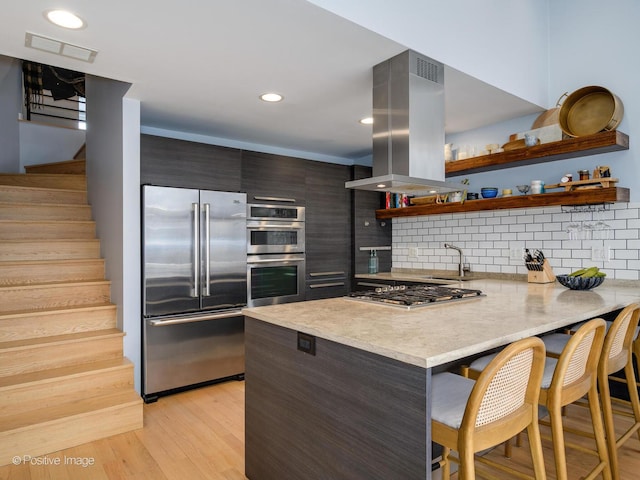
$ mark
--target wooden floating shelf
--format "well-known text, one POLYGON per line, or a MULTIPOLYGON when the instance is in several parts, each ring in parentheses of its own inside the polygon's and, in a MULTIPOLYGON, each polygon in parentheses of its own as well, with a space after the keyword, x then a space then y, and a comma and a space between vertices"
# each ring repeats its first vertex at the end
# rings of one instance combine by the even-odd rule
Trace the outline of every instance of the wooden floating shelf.
POLYGON ((382 209, 376 210, 376 219, 388 219, 396 217, 406 217, 450 213, 506 209, 527 208, 566 205, 578 205, 623 202, 629 202, 630 192, 628 188, 616 187, 604 188, 585 189, 566 192, 567 191, 539 194, 516 195, 509 197, 501 197, 489 199, 468 200, 463 203, 457 202, 438 204, 430 204, 391 209, 382 209))
POLYGON ((598 178, 586 180, 582 180, 562 183, 557 184, 547 185, 545 187, 546 190, 562 188, 566 191, 572 191, 583 188, 605 188, 614 187, 618 180, 617 178, 604 177, 606 178, 598 178))
POLYGON ((567 139, 560 141, 541 144, 534 146, 515 149, 493 154, 469 158, 468 159, 446 162, 445 167, 445 176, 456 176, 521 166, 598 154, 629 149, 629 136, 616 130, 591 135, 567 139))

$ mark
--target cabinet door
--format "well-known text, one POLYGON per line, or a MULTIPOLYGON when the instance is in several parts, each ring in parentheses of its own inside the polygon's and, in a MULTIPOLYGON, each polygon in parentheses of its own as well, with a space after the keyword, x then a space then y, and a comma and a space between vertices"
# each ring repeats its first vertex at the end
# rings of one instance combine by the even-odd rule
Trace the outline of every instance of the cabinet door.
POLYGON ((247 193, 247 203, 259 203, 278 204, 285 203, 299 205, 305 205, 305 168, 306 160, 283 156, 254 152, 242 151, 242 190, 247 193))
POLYGON ((241 151, 236 149, 149 135, 141 135, 140 156, 141 184, 225 191, 232 192, 239 192, 241 187, 241 151))
MULTIPOLYGON (((354 274, 363 273, 368 273, 369 250, 360 250, 360 247, 367 247, 390 246, 392 242, 391 220, 378 220, 375 216, 375 210, 381 208, 384 201, 384 194, 376 192, 352 190, 353 216, 353 241, 354 250, 353 255, 354 263, 353 268, 354 274)), ((389 272, 391 268, 391 250, 377 251, 379 265, 378 272, 389 272)), ((371 167, 355 166, 352 169, 352 180, 371 177, 371 167)))
POLYGON ((350 191, 344 188, 344 183, 350 179, 350 168, 346 166, 316 162, 307 162, 306 177, 307 200, 306 205, 306 245, 307 299, 327 298, 346 295, 350 290, 351 266, 351 218, 350 191))

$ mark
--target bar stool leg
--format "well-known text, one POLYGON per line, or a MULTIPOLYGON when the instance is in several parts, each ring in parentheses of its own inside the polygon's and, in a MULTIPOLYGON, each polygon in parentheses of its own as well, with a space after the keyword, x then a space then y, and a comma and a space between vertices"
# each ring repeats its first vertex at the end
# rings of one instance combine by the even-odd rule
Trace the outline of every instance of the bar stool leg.
POLYGON ((512 456, 512 440, 514 439, 508 439, 504 444, 504 456, 507 458, 511 458, 512 456))
POLYGON ((545 467, 541 440, 540 431, 532 425, 528 425, 527 430, 534 471, 534 475, 536 479, 541 479, 546 478, 545 467))
POLYGON ((560 408, 548 408, 550 418, 552 439, 557 480, 568 480, 566 462, 565 444, 561 410, 560 408))
POLYGON ((461 464, 459 467, 459 480, 476 480, 475 474, 475 470, 474 453, 472 449, 461 447, 461 451, 459 453, 461 464))
POLYGON ((450 461, 449 459, 450 449, 446 447, 443 447, 443 452, 442 454, 443 458, 442 475, 442 479, 444 480, 448 480, 450 476, 450 461))
MULTIPOLYGON (((640 423, 640 396, 638 393, 638 386, 635 380, 635 375, 633 366, 631 362, 627 362, 629 363, 625 366, 625 375, 627 379, 627 383, 630 400, 634 416, 635 423, 640 423)), ((640 427, 636 433, 640 442, 640 427)))
POLYGON ((588 393, 588 399, 595 439, 600 461, 604 463, 605 467, 602 471, 602 476, 604 480, 612 480, 612 470, 606 442, 601 410, 600 407, 598 391, 595 381, 588 393))
MULTIPOLYGON (((605 375, 603 379, 599 382, 600 393, 600 397, 602 404, 602 413, 604 420, 604 425, 606 441, 609 459, 610 470, 613 479, 619 480, 619 472, 617 451, 616 442, 616 435, 615 431, 609 383, 608 382, 608 376, 605 375)), ((589 397, 590 410, 592 401, 589 397)), ((591 412, 592 417, 593 419, 593 412, 591 412)), ((595 430, 595 422, 594 424, 594 432, 595 430)), ((596 436, 596 443, 598 440, 596 436)))

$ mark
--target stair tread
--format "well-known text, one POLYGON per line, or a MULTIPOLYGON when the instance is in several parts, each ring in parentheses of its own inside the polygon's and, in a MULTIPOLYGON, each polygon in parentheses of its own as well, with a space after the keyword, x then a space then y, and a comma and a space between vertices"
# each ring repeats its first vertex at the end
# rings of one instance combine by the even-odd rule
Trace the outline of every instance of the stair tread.
POLYGON ((40 345, 47 345, 57 343, 70 343, 90 339, 111 336, 124 336, 124 333, 115 327, 110 329, 96 330, 86 331, 75 333, 52 336, 32 338, 22 340, 18 340, 6 342, 0 342, 0 350, 14 350, 28 348, 40 345))
MULTIPOLYGON (((36 164, 25 165, 25 168, 38 168, 45 167, 62 166, 70 164, 85 163, 87 159, 81 158, 74 158, 72 159, 59 161, 55 162, 51 162, 36 164)), ((82 146, 78 152, 82 151, 82 146)))
POLYGON ((16 375, 0 378, 0 391, 6 389, 31 383, 44 383, 64 377, 80 376, 97 371, 104 371, 130 367, 131 363, 126 357, 121 358, 106 360, 75 365, 28 373, 23 373, 16 375))
MULTIPOLYGON (((61 188, 44 187, 36 186, 15 185, 7 184, 0 184, 0 190, 23 190, 31 192, 35 191, 52 192, 58 193, 63 192, 72 192, 76 193, 86 191, 84 190, 61 188)), ((0 172, 0 180, 2 179, 2 175, 0 172)), ((18 175, 28 175, 26 174, 15 174, 18 175)), ((55 174, 49 174, 50 177, 55 174)), ((34 174, 28 174, 31 175, 36 175, 34 174)))
POLYGON ((43 265, 72 264, 97 263, 104 263, 104 259, 100 258, 83 258, 79 259, 68 259, 46 260, 20 260, 0 261, 0 268, 4 266, 11 266, 18 265, 18 266, 43 265))
POLYGON ((4 319, 24 317, 27 317, 31 315, 38 315, 57 314, 67 312, 77 312, 85 310, 90 311, 100 309, 113 309, 117 307, 111 303, 99 303, 97 304, 93 304, 64 306, 47 308, 46 310, 42 309, 36 309, 16 311, 0 314, 0 321, 4 319))
POLYGON ((23 201, 19 202, 4 201, 0 201, 0 207, 10 207, 31 206, 39 208, 55 207, 64 208, 74 208, 91 209, 91 205, 87 204, 66 203, 54 202, 49 203, 43 202, 27 202, 23 201))
POLYGON ((0 293, 3 291, 15 290, 36 289, 43 287, 49 288, 54 287, 75 287, 91 285, 110 285, 112 281, 102 278, 97 279, 76 281, 42 282, 44 283, 13 284, 11 285, 0 285, 0 293))
POLYGON ((96 224, 95 220, 68 220, 64 219, 56 220, 34 220, 4 219, 0 219, 0 225, 5 223, 9 224, 72 224, 96 224))
POLYGON ((1 242, 4 244, 21 244, 27 242, 46 242, 47 244, 56 243, 88 243, 86 242, 95 243, 99 243, 100 239, 96 238, 84 239, 81 238, 77 239, 36 239, 14 240, 8 240, 1 242))
POLYGON ((0 437, 2 433, 23 428, 40 428, 41 425, 70 417, 77 416, 101 410, 107 410, 111 408, 128 404, 135 405, 143 403, 141 397, 137 394, 133 388, 124 388, 107 395, 102 395, 94 397, 70 399, 70 401, 55 406, 29 411, 15 415, 10 414, 0 418, 0 437))

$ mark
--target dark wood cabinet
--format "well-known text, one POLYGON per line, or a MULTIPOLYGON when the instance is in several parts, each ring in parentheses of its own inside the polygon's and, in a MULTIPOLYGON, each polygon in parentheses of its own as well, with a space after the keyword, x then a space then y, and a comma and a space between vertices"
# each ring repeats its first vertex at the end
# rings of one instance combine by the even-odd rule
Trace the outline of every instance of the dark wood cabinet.
POLYGON ((236 192, 241 191, 241 151, 236 149, 149 135, 141 135, 140 146, 140 165, 141 184, 190 188, 236 192))
POLYGON ((344 183, 350 179, 350 167, 313 161, 308 161, 305 168, 306 204, 306 300, 326 298, 346 295, 350 290, 351 268, 351 220, 350 191, 344 187, 344 183))
POLYGON ((308 161, 292 157, 247 151, 242 151, 242 191, 247 192, 247 203, 267 203, 305 205, 306 198, 305 191, 305 165, 308 161))
MULTIPOLYGON (((384 201, 384 194, 377 192, 351 190, 352 217, 353 219, 352 226, 353 251, 352 256, 353 261, 352 270, 354 274, 361 273, 368 273, 368 261, 370 254, 370 250, 361 250, 361 247, 370 247, 391 246, 392 239, 391 219, 376 219, 376 210, 381 208, 384 201)), ((391 272, 391 250, 377 251, 379 272, 391 272)), ((355 166, 352 169, 352 181, 372 176, 371 167, 355 166)))
MULTIPOLYGON (((307 300, 344 296, 351 291, 354 265, 359 265, 359 273, 366 273, 368 252, 358 252, 358 246, 391 245, 390 220, 385 228, 375 219, 374 212, 379 207, 380 193, 355 191, 344 188, 345 183, 353 178, 354 167, 204 144, 149 135, 141 135, 141 184, 247 192, 247 203, 291 204, 306 206, 306 260, 305 291, 307 300), (355 213, 359 226, 351 225, 355 213), (355 251, 358 258, 355 264, 352 258, 355 251)), ((378 252, 380 259, 380 271, 389 271, 391 266, 391 252, 378 252)), ((371 175, 371 169, 366 167, 355 167, 359 179, 371 175)))

